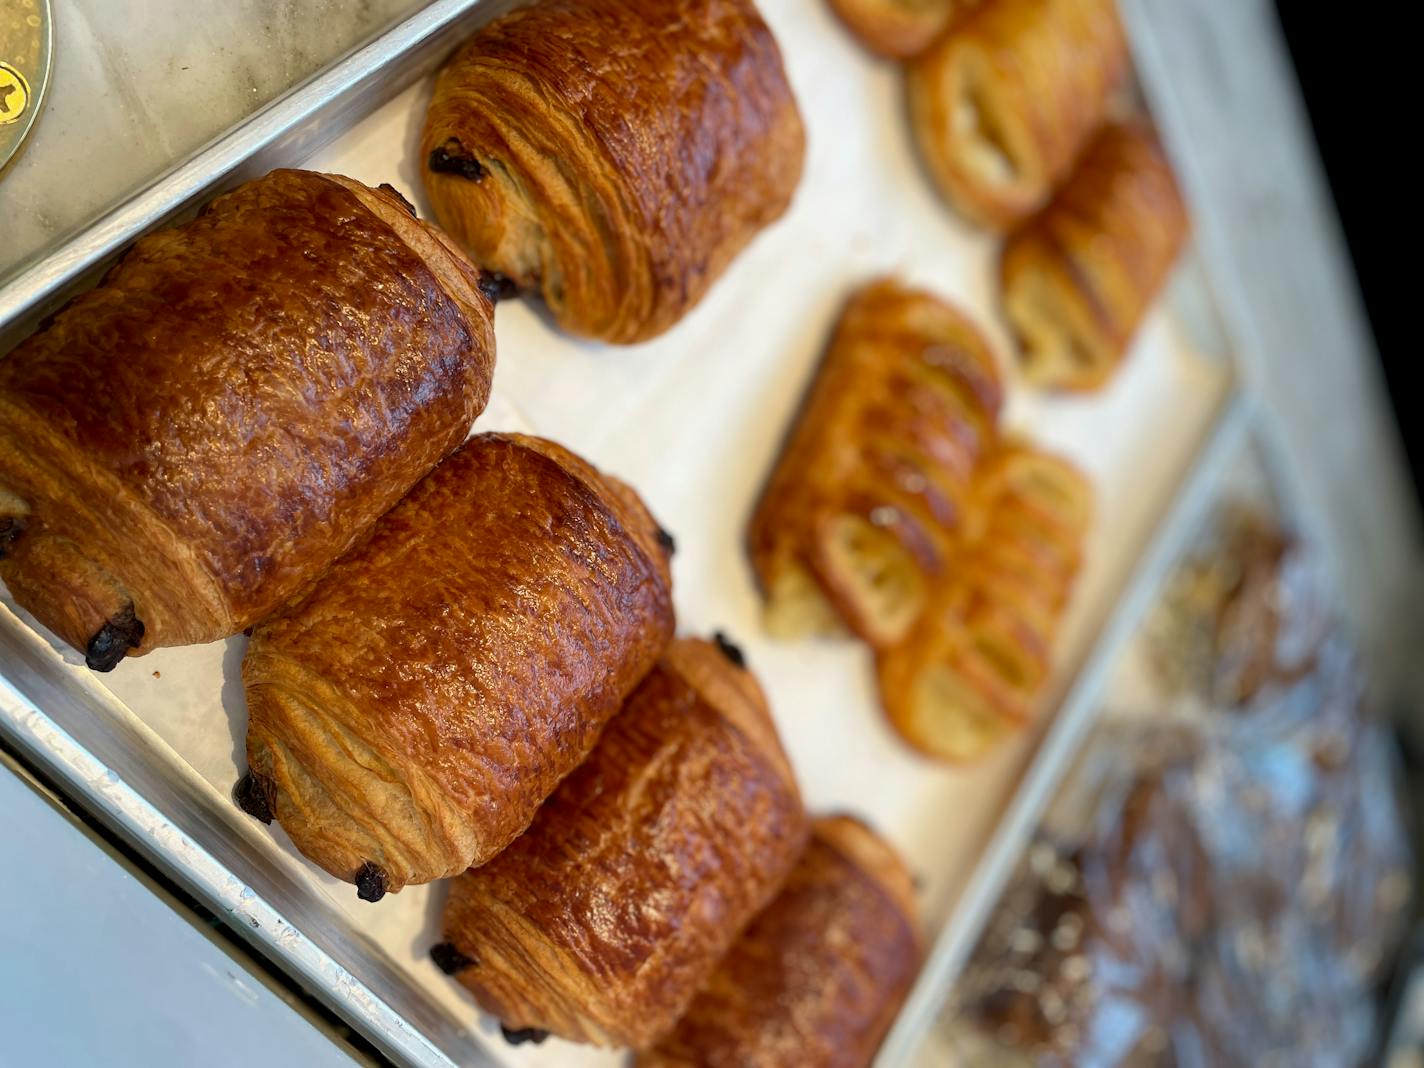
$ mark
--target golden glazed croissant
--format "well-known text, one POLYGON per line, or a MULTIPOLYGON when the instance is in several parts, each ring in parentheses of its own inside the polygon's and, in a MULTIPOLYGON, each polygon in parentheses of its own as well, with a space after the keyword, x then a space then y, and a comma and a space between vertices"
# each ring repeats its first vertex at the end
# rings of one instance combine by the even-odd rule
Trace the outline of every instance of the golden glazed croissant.
POLYGON ((592 755, 549 799, 528 831, 491 862, 454 882, 443 922, 447 940, 431 955, 466 984, 486 1010, 499 1017, 513 1041, 549 1033, 594 1044, 647 1047, 669 1030, 745 925, 776 894, 806 843, 807 819, 760 689, 732 646, 680 639, 608 726, 592 755))
POLYGON ((1070 180, 1043 211, 1023 225, 1007 242, 1001 260, 1002 301, 1018 342, 1026 377, 1038 386, 1087 391, 1101 387, 1121 363, 1136 330, 1167 277, 1186 237, 1189 220, 1169 165, 1154 132, 1143 124, 1108 124, 1096 137, 1070 180))
POLYGON ((1040 207, 1064 178, 1102 118, 1111 93, 1127 69, 1127 47, 1113 0, 997 0, 982 7, 913 62, 907 74, 912 126, 923 159, 941 192, 970 220, 997 230, 1007 229, 1040 207))
POLYGON ((247 628, 311 583, 415 483, 461 442, 487 401, 494 359, 490 304, 477 290, 478 272, 437 230, 415 219, 399 196, 336 176, 289 170, 275 172, 216 200, 194 222, 141 239, 96 289, 83 295, 0 363, 0 573, 16 600, 102 671, 129 653, 220 639, 247 628))
POLYGON ((543 800, 589 753, 603 727, 669 642, 674 624, 667 554, 656 524, 633 492, 553 443, 525 436, 488 434, 472 438, 378 522, 370 540, 344 557, 300 604, 258 626, 242 666, 249 712, 247 746, 250 774, 239 787, 238 802, 258 819, 276 818, 304 855, 372 900, 410 884, 450 876, 494 856, 526 828, 543 800))
POLYGON ((946 578, 935 587, 923 616, 900 644, 883 652, 877 660, 881 697, 891 722, 912 745, 933 756, 952 761, 972 760, 1026 721, 1050 669, 1053 640, 1081 562, 1083 544, 1091 516, 1091 488, 1082 475, 1064 461, 1023 446, 1005 445, 986 461, 975 488, 979 520, 946 578))
POLYGON ((959 17, 961 10, 974 6, 974 0, 830 0, 831 7, 846 26, 866 48, 880 56, 895 59, 908 59, 924 51, 944 32, 954 18, 959 17))
POLYGON ((559 325, 576 334, 617 343, 644 341, 671 327, 694 305, 754 234, 783 214, 800 179, 805 135, 774 38, 750 0, 542 0, 482 28, 451 60, 437 79, 421 145, 426 189, 440 222, 468 247, 477 263, 524 290, 539 291, 559 325))
POLYGON ((862 1068, 871 1062, 913 982, 922 955, 910 873, 888 845, 863 824, 846 816, 816 820, 810 843, 780 894, 734 945, 671 1034, 652 1051, 637 1058, 637 1068, 862 1068))
POLYGON ((876 647, 894 644, 914 621, 923 606, 928 581, 943 569, 961 520, 974 467, 993 440, 1002 391, 995 362, 984 339, 958 311, 931 294, 883 279, 862 289, 849 299, 824 359, 751 520, 748 550, 766 601, 766 626, 774 635, 787 638, 834 631, 841 622, 876 647))

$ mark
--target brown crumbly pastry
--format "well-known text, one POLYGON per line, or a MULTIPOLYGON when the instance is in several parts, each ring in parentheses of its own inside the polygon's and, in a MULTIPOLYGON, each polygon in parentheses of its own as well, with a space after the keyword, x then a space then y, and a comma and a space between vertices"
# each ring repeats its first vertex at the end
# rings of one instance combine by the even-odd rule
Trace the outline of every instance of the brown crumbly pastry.
POLYGON ((1191 955, 1210 934, 1212 866, 1192 823, 1154 779, 1134 785, 1126 803, 1139 814, 1123 813, 1135 825, 1114 827, 1109 841, 1084 846, 1070 853, 1043 839, 1033 844, 959 980, 954 998, 958 1026, 951 1029, 953 1045, 966 1064, 1012 1062, 1014 1052, 1034 1065, 1120 1064, 1130 1066, 1161 1064, 1173 1021, 1186 1009, 1195 966, 1191 955))
POLYGON ((832 8, 845 25, 867 49, 883 57, 894 59, 909 59, 928 48, 964 10, 977 6, 976 0, 829 0, 832 8))
POLYGON ((1070 390, 1100 389, 1118 368, 1140 323, 1167 278, 1189 231, 1187 213, 1165 155, 1152 128, 1136 122, 1106 125, 1094 139, 1072 177, 1043 211, 1029 220, 1006 242, 1000 263, 1003 305, 1017 339, 1026 378, 1037 386, 1070 390))
POLYGON ((914 61, 907 72, 912 128, 928 170, 943 194, 970 220, 996 230, 1006 230, 1041 207, 1066 175, 1103 117, 1111 93, 1127 71, 1126 39, 1112 0, 997 0, 981 8, 914 61))
POLYGON ((1157 684, 1173 696, 1187 696, 1236 713, 1269 706, 1274 696, 1313 672, 1331 625, 1328 596, 1307 547, 1269 515, 1252 506, 1236 502, 1221 508, 1204 543, 1176 570, 1145 627, 1146 646, 1157 684))
POLYGON ((930 579, 943 569, 962 518, 973 469, 994 438, 1002 390, 994 357, 979 332, 952 306, 930 294, 882 279, 852 295, 752 518, 748 538, 750 556, 766 601, 765 622, 773 636, 788 638, 836 632, 841 623, 875 647, 890 645, 904 634, 921 611, 930 579))
POLYGON ((436 229, 413 218, 399 195, 335 176, 283 169, 220 197, 191 223, 140 239, 96 289, 81 296, 0 363, 0 574, 18 602, 102 671, 153 648, 213 641, 242 631, 301 591, 462 440, 487 401, 494 360, 491 304, 477 291, 478 272, 436 229))
POLYGON ((644 341, 670 328, 692 307, 755 234, 783 214, 800 179, 805 134, 774 37, 750 0, 541 0, 483 28, 448 63, 437 80, 420 148, 426 189, 440 222, 466 245, 479 265, 506 278, 518 289, 540 292, 556 320, 571 333, 617 343, 644 341))
POLYGON ((759 686, 737 661, 707 641, 677 640, 609 725, 593 754, 550 798, 527 833, 486 866, 469 871, 452 885, 438 960, 456 964, 458 977, 515 1038, 531 1038, 542 1032, 600 1045, 651 1046, 670 1029, 741 931, 778 891, 805 845, 809 823, 759 686))
POLYGON ((780 894, 734 945, 671 1034, 652 1051, 637 1058, 637 1068, 860 1068, 870 1064, 914 980, 922 955, 911 876, 890 847, 861 822, 844 816, 816 820, 810 844, 780 894))
POLYGON ((372 900, 410 884, 446 877, 492 858, 528 826, 540 804, 592 749, 600 732, 670 641, 674 625, 667 552, 658 542, 658 527, 634 493, 554 443, 517 435, 484 434, 471 439, 377 523, 370 540, 343 558, 301 603, 257 627, 242 666, 249 711, 247 748, 250 771, 238 801, 258 818, 276 818, 304 855, 372 900))
POLYGON ((931 593, 925 612, 903 641, 881 653, 877 664, 882 702, 893 725, 912 745, 937 758, 959 762, 976 758, 1028 720, 1035 699, 1049 673, 1054 636, 1077 575, 1092 508, 1092 488, 1071 464, 1024 446, 1008 444, 987 459, 975 482, 975 522, 967 529, 953 568, 931 593))

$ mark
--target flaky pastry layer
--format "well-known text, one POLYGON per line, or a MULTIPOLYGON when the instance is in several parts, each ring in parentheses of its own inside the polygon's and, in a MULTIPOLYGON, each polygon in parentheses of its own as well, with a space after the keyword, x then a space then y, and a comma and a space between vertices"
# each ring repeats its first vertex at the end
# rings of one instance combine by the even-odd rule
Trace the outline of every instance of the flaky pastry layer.
POLYGON ((674 624, 667 553, 658 542, 658 528, 637 497, 554 443, 518 435, 476 435, 379 521, 370 539, 341 560, 303 601, 256 628, 242 668, 249 712, 247 755, 256 792, 299 850, 334 876, 354 882, 364 898, 458 873, 497 854, 527 827, 546 796, 589 754, 600 732, 670 641, 674 624))

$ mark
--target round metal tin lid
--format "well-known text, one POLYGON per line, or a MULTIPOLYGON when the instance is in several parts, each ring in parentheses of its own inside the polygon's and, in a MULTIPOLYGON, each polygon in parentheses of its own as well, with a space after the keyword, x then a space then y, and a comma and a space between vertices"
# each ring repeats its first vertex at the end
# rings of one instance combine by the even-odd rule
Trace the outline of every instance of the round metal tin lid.
POLYGON ((53 19, 49 0, 0 0, 0 175, 18 154, 40 114, 51 71, 53 54, 53 19))

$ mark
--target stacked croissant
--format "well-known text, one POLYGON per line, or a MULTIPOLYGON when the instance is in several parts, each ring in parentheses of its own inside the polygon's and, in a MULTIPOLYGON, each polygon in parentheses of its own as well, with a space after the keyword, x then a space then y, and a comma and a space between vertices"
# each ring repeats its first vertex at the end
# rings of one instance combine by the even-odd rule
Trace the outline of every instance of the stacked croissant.
MULTIPOLYGON (((142 238, 109 272, 0 363, 0 576, 17 602, 100 672, 157 648, 215 641, 246 631, 247 761, 235 800, 369 902, 413 884, 454 879, 437 959, 518 1041, 546 1035, 638 1049, 644 1065, 865 1065, 874 1055, 917 971, 921 950, 909 874, 886 842, 851 817, 808 818, 761 690, 731 643, 674 638, 670 538, 632 488, 548 439, 469 431, 488 401, 495 364, 494 301, 517 291, 541 301, 564 330, 621 345, 660 335, 692 309, 756 234, 786 212, 800 177, 806 134, 774 38, 750 0, 538 0, 488 24, 452 57, 437 79, 420 146, 425 192, 440 226, 424 221, 396 189, 300 170, 279 170, 217 198, 187 224, 142 238)), ((849 630, 875 648, 889 717, 913 744, 947 759, 972 758, 1029 715, 1081 557, 1091 494, 1074 469, 999 432, 1003 387, 989 346, 961 314, 938 298, 883 281, 853 296, 752 526, 751 550, 775 633, 849 630)), ((1096 129, 1122 45, 1107 2, 995 0, 961 22, 949 4, 846 3, 849 20, 886 27, 886 51, 920 53, 911 82, 932 168, 966 211, 1000 226, 1029 217, 1004 256, 1007 302, 1043 381, 1086 384, 1117 359, 1180 240, 1172 182, 1154 142, 1135 127, 1096 129)))
POLYGON ((1127 45, 1114 0, 829 0, 846 25, 873 53, 904 62, 912 131, 926 169, 938 190, 967 220, 1007 236, 1000 262, 1000 295, 1028 382, 1051 390, 1092 391, 1106 386, 1126 357, 1134 334, 1170 272, 1188 231, 1186 212, 1164 152, 1151 126, 1139 117, 1124 117, 1116 94, 1129 68, 1127 45))

